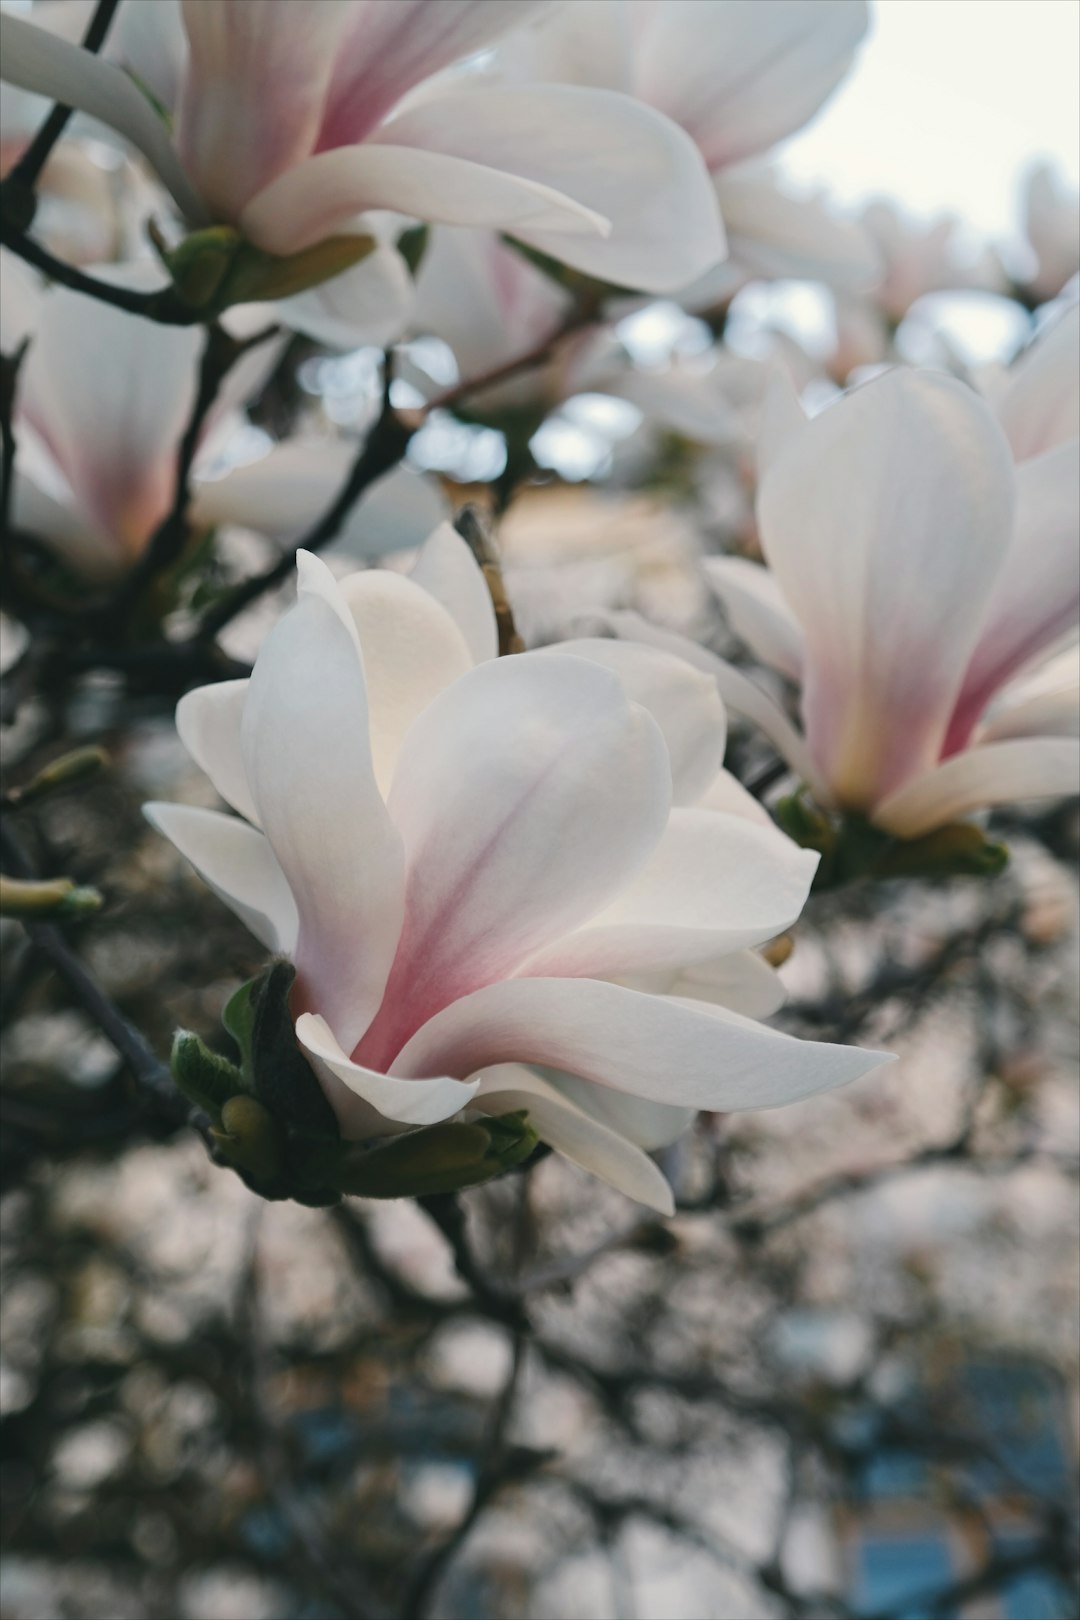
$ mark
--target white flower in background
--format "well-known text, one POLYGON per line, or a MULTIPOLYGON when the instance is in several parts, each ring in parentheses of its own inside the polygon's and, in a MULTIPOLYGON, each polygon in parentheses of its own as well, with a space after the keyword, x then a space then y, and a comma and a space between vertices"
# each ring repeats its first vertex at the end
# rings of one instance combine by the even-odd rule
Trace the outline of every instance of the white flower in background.
POLYGON ((950 214, 927 220, 912 217, 891 201, 879 199, 868 204, 861 215, 861 223, 877 247, 883 272, 871 295, 873 303, 893 324, 899 323, 918 299, 933 292, 957 290, 1000 291, 1005 287, 1001 264, 993 250, 983 243, 965 240, 959 221, 950 214))
MULTIPOLYGON (((27 337, 31 341, 17 381, 14 422, 17 446, 12 510, 15 524, 43 541, 84 577, 104 580, 125 570, 140 554, 173 501, 178 450, 194 401, 203 336, 198 328, 161 326, 60 286, 46 287, 24 264, 4 253, 0 345, 9 354, 27 337)), ((196 529, 233 524, 285 543, 316 519, 345 479, 358 447, 344 440, 286 441, 256 463, 210 479, 238 424, 240 407, 264 381, 280 350, 272 339, 242 356, 229 372, 209 414, 194 465, 190 521, 196 529)), ((356 555, 370 556, 419 543, 444 511, 427 479, 401 468, 376 483, 345 521, 341 542, 356 555)), ((162 283, 159 267, 145 263, 97 267, 96 273, 112 284, 144 289, 162 283)), ((266 305, 229 310, 224 323, 239 338, 267 325, 266 305)))
POLYGON ((495 619, 481 572, 453 530, 444 525, 421 551, 411 577, 373 570, 336 582, 319 559, 300 554, 298 601, 264 642, 250 680, 200 688, 181 701, 176 719, 185 746, 240 816, 160 803, 148 816, 267 946, 296 962, 295 1028, 348 1138, 363 1139, 478 1109, 494 1114, 525 1108, 541 1139, 634 1197, 669 1212, 670 1188, 644 1150, 675 1140, 698 1111, 772 1107, 845 1082, 885 1061, 883 1054, 796 1040, 751 1021, 779 1005, 777 977, 749 948, 774 936, 800 913, 816 861, 782 837, 721 766, 725 717, 713 684, 676 659, 614 642, 583 642, 497 659, 495 619))
POLYGON ((2 15, 4 79, 73 106, 114 128, 144 154, 192 227, 225 222, 267 253, 288 257, 352 229, 368 211, 387 209, 422 220, 501 229, 579 269, 602 274, 614 269, 631 286, 663 291, 715 264, 725 249, 715 198, 695 146, 675 124, 626 96, 568 86, 507 89, 435 77, 490 45, 545 7, 547 0, 255 0, 188 0, 180 7, 158 0, 122 9, 115 61, 96 57, 16 16, 2 15), (167 110, 168 125, 140 84, 167 110))
POLYGON ((1036 163, 1027 174, 1022 203, 1026 236, 1036 259, 1036 270, 1028 284, 1041 302, 1057 296, 1080 271, 1080 195, 1050 163, 1036 163))
MULTIPOLYGON (((872 283, 879 268, 871 245, 860 228, 834 217, 821 201, 787 195, 759 159, 809 121, 845 77, 869 22, 864 0, 653 0, 572 0, 502 46, 496 56, 507 74, 521 79, 599 86, 629 93, 681 125, 697 145, 714 182, 734 266, 750 274, 818 278, 843 287, 872 283)), ((721 271, 720 290, 733 291, 739 280, 721 271)), ((681 286, 688 287, 701 274, 687 265, 681 286)), ((694 302, 708 301, 708 290, 702 287, 694 302)))
POLYGON ((763 432, 758 517, 766 569, 740 559, 712 559, 705 567, 737 631, 761 659, 800 685, 801 737, 771 699, 735 671, 721 671, 721 687, 730 704, 762 726, 821 804, 859 811, 889 833, 910 839, 991 804, 1076 792, 1078 786, 1077 689, 1057 668, 1049 684, 1026 685, 1041 663, 1075 635, 1080 601, 1076 548, 1080 483, 1076 351, 1080 312, 1074 309, 1028 351, 996 402, 997 416, 969 387, 938 373, 895 369, 871 381, 807 422, 791 393, 777 393, 763 432))

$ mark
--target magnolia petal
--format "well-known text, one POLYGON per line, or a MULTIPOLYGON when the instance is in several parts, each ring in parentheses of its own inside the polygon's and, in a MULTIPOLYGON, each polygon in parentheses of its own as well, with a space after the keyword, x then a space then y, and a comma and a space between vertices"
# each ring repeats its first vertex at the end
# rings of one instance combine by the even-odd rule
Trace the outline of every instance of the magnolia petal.
POLYGON ((773 699, 732 665, 690 639, 651 624, 636 613, 628 610, 617 610, 603 615, 604 620, 620 638, 642 642, 673 653, 712 675, 727 709, 757 724, 822 806, 832 804, 830 792, 808 749, 806 742, 773 699))
POLYGON ((365 346, 387 347, 403 335, 413 304, 413 281, 405 261, 393 246, 382 244, 350 269, 309 290, 278 304, 278 311, 288 327, 328 346, 349 349, 365 346))
MULTIPOLYGON (((627 1195, 666 1216, 674 1214, 672 1190, 656 1164, 626 1135, 591 1116, 553 1084, 520 1064, 503 1064, 484 1071, 480 1078, 475 1105, 494 1115, 525 1109, 540 1139, 580 1167, 627 1195)), ((679 1111, 688 1124, 692 1116, 679 1111)))
POLYGON ((247 678, 194 689, 183 696, 177 706, 175 720, 180 739, 192 759, 207 776, 221 797, 256 827, 261 824, 244 768, 241 744, 241 723, 250 683, 247 678))
POLYGON ((774 824, 766 809, 727 769, 722 767, 698 803, 699 808, 740 816, 765 827, 774 828, 774 824))
POLYGON ((472 659, 459 629, 448 612, 413 580, 387 571, 371 570, 346 577, 339 588, 354 618, 362 649, 368 692, 370 739, 375 776, 384 797, 388 794, 404 738, 413 722, 443 690, 472 667, 472 659))
POLYGON ((183 17, 190 50, 176 117, 176 149, 214 219, 235 223, 245 203, 281 173, 306 158, 314 148, 342 28, 350 10, 334 0, 308 0, 301 6, 279 4, 279 0, 234 0, 224 5, 206 4, 204 0, 183 0, 183 17))
POLYGON ((375 781, 368 738, 368 709, 363 665, 353 619, 325 564, 307 552, 298 553, 298 601, 270 632, 255 664, 240 730, 245 770, 263 827, 296 897, 300 920, 296 955, 298 990, 308 1009, 319 1007, 347 1048, 358 1040, 380 1003, 401 925, 403 902, 402 846, 375 781))
POLYGON ((164 124, 149 101, 120 67, 6 11, 0 13, 0 58, 3 80, 95 117, 130 141, 148 160, 191 225, 207 224, 207 210, 185 173, 164 124))
POLYGON ((801 849, 773 828, 765 828, 740 817, 699 809, 676 809, 653 855, 639 874, 601 913, 530 960, 523 971, 530 975, 614 977, 683 967, 774 938, 793 923, 804 906, 818 863, 817 854, 801 849))
POLYGON ((963 746, 994 693, 1011 677, 1056 644, 1077 625, 1080 615, 1080 568, 1077 557, 1077 533, 1080 526, 1080 441, 1073 440, 1023 463, 1017 470, 1017 513, 1013 541, 1000 573, 957 701, 946 745, 947 753, 963 746))
POLYGON ((498 631, 490 592, 481 569, 467 544, 449 522, 441 522, 420 549, 409 576, 448 611, 464 637, 474 663, 479 664, 496 657, 498 650, 498 631))
POLYGON ((1014 497, 1012 462, 1004 436, 984 402, 963 384, 938 373, 897 369, 878 376, 814 418, 773 462, 759 490, 758 517, 764 550, 785 598, 803 627, 806 640, 802 705, 809 747, 836 799, 852 808, 865 808, 936 760, 997 573, 1011 540, 1014 497))
POLYGON ((1080 437, 1080 368, 1076 362, 1080 340, 1080 305, 1074 303, 1032 343, 1012 368, 992 403, 1019 463, 1080 437))
POLYGON ((884 799, 873 810, 873 822, 899 837, 911 839, 985 807, 1047 797, 1072 796, 1080 787, 1080 743, 1065 738, 1055 737, 996 742, 969 748, 884 799))
MULTIPOLYGON (((507 229, 546 228, 561 233, 604 233, 608 228, 605 219, 559 191, 481 160, 474 161, 445 150, 446 140, 430 151, 423 142, 388 145, 401 120, 385 125, 384 140, 322 152, 284 172, 253 197, 240 214, 240 226, 246 236, 265 251, 283 256, 295 253, 349 227, 358 214, 374 209, 391 209, 434 223, 507 229)), ((497 140, 489 150, 500 152, 497 140)))
POLYGON ((468 1074, 490 1064, 512 1061, 542 1064, 656 1102, 696 1109, 727 1111, 780 1106, 848 1082, 890 1060, 890 1054, 795 1039, 719 1007, 638 992, 594 979, 509 979, 476 991, 442 1010, 415 1034, 393 1063, 392 1072, 404 1076, 442 1070, 468 1074))
POLYGON ((648 711, 659 726, 668 749, 673 783, 673 804, 681 805, 695 804, 715 777, 723 757, 726 738, 726 715, 714 681, 679 658, 647 646, 605 638, 580 638, 559 643, 540 652, 582 657, 612 671, 619 679, 628 697, 648 711))
POLYGON ((697 1110, 643 1099, 557 1071, 549 1071, 551 1083, 562 1094, 588 1115, 641 1151, 654 1151, 669 1145, 685 1134, 693 1123, 697 1110))
POLYGON ((867 30, 869 14, 863 0, 772 0, 765 6, 754 0, 665 0, 649 13, 637 50, 637 93, 676 119, 690 132, 714 171, 767 149, 802 126, 817 111, 848 71, 855 50, 867 30))
POLYGON ((724 605, 733 629, 757 657, 797 683, 800 678, 804 651, 803 630, 786 602, 774 575, 760 565, 739 557, 710 557, 703 560, 703 568, 710 583, 724 605))
POLYGON ((785 366, 777 363, 772 366, 758 429, 756 464, 759 485, 776 460, 791 445, 798 441, 808 425, 808 419, 802 407, 792 376, 785 366))
POLYGON ((662 736, 649 714, 627 700, 615 676, 583 660, 524 654, 479 665, 444 692, 418 717, 405 737, 388 803, 407 855, 405 922, 384 1005, 356 1054, 360 1060, 384 1068, 417 1026, 452 999, 514 971, 526 958, 603 906, 643 863, 661 836, 670 808, 670 774, 662 736))
MULTIPOLYGON (((528 180, 552 196, 573 197, 590 218, 609 222, 611 231, 583 233, 580 220, 557 215, 475 221, 499 226, 528 244, 583 272, 620 285, 652 292, 675 291, 711 267, 724 256, 725 242, 714 190, 695 145, 678 126, 646 105, 618 92, 561 85, 515 87, 471 89, 430 97, 384 126, 375 139, 448 152, 479 165, 498 153, 499 170, 528 180)), ((474 223, 469 219, 430 214, 449 223, 474 223)))
MULTIPOLYGON (((111 580, 125 568, 128 558, 115 538, 68 502, 54 498, 17 464, 12 481, 11 513, 15 527, 40 539, 87 579, 111 580)), ((20 453, 25 450, 25 437, 20 440, 20 453)))
POLYGON ((394 4, 376 2, 350 6, 319 133, 319 150, 361 141, 411 89, 465 57, 484 49, 550 6, 550 0, 440 0, 436 7, 427 0, 394 0, 394 4))
POLYGON ((143 807, 146 818, 192 864, 209 887, 234 911, 258 940, 272 951, 289 955, 295 946, 298 924, 296 904, 287 881, 264 835, 243 821, 211 810, 178 804, 150 802, 143 807))
POLYGON ((713 1003, 755 1019, 769 1018, 783 1006, 787 995, 786 988, 778 973, 754 951, 744 950, 726 956, 717 961, 693 964, 676 977, 667 988, 667 993, 686 999, 713 1003))
MULTIPOLYGON (((191 508, 195 521, 204 526, 232 525, 258 532, 282 544, 293 544, 315 524, 347 479, 360 447, 343 439, 284 440, 256 462, 233 469, 222 478, 198 484, 191 508)), ((445 514, 445 504, 434 481, 408 468, 397 467, 375 482, 350 509, 334 545, 356 559, 366 559, 417 546, 445 514)))
POLYGON ((463 1082, 448 1076, 402 1080, 370 1070, 350 1060, 322 1016, 305 1012, 296 1021, 296 1036, 311 1059, 346 1139, 360 1140, 386 1132, 386 1121, 409 1126, 433 1125, 450 1118, 471 1102, 478 1089, 477 1081, 463 1082))
MULTIPOLYGON (((201 337, 196 329, 171 327, 141 320, 90 297, 57 285, 44 294, 37 329, 20 376, 19 409, 44 441, 91 526, 107 531, 115 548, 130 561, 140 551, 172 499, 177 445, 188 420, 195 391, 201 337)), ((163 285, 159 267, 141 264, 103 267, 94 273, 110 284, 143 290, 163 285)))
POLYGON ((756 276, 778 279, 815 280, 844 292, 856 292, 872 285, 882 275, 882 261, 871 237, 858 223, 840 218, 822 198, 793 195, 778 184, 769 170, 756 168, 721 173, 716 180, 717 195, 728 236, 731 258, 756 276))
POLYGON ((1080 646, 1072 645, 1029 676, 1009 686, 993 706, 985 722, 979 727, 979 744, 1019 737, 1053 736, 1076 737, 1080 732, 1080 646))

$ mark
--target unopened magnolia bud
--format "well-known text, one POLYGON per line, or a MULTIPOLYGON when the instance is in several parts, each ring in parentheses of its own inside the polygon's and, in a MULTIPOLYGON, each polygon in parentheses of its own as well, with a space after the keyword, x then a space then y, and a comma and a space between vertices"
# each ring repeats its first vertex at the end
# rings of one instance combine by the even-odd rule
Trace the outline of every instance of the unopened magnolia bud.
POLYGON ((22 807, 51 793, 89 779, 99 773, 108 763, 108 756, 104 749, 93 745, 68 752, 46 766, 26 784, 11 789, 6 796, 8 805, 12 808, 22 807))
POLYGON ((211 1127, 211 1133, 222 1155, 238 1168, 259 1181, 272 1181, 282 1167, 282 1143, 274 1120, 265 1108, 254 1098, 238 1093, 221 1107, 221 1128, 211 1127))
POLYGON ((935 829, 924 837, 897 843, 877 864, 875 876, 906 876, 957 875, 992 876, 1003 870, 1009 859, 1007 847, 987 839, 981 828, 969 823, 955 823, 935 829))
POLYGON ((524 1113, 518 1112, 497 1117, 481 1116, 471 1121, 436 1125, 391 1138, 371 1148, 357 1148, 344 1154, 337 1182, 343 1192, 373 1198, 419 1197, 477 1186, 522 1162, 534 1150, 538 1140, 524 1113))
POLYGON ((98 910, 103 902, 101 894, 93 888, 78 886, 69 878, 35 881, 0 876, 0 916, 31 920, 56 920, 83 916, 98 910))
POLYGON ((244 239, 232 226, 215 226, 191 234, 175 249, 159 249, 181 300, 209 320, 234 304, 289 298, 342 273, 369 255, 376 245, 372 237, 359 233, 332 237, 287 257, 268 254, 244 239))

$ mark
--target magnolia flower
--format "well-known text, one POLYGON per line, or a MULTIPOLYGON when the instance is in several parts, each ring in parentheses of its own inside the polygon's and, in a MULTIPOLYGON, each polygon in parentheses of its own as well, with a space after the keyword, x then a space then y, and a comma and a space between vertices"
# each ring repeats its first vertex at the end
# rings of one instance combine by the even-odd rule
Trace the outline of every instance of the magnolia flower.
POLYGON ((4 79, 77 108, 119 132, 146 156, 190 225, 228 224, 269 255, 292 256, 356 227, 359 216, 382 208, 427 221, 502 229, 579 269, 602 274, 615 270, 631 285, 662 291, 712 266, 724 253, 717 206, 697 150, 673 123, 622 94, 567 87, 474 89, 436 75, 487 47, 544 8, 548 0, 372 0, 185 0, 179 11, 167 0, 123 8, 116 62, 94 56, 14 16, 2 16, 4 79))
POLYGON ((884 1055, 794 1039, 751 1021, 778 1005, 776 976, 748 947, 772 937, 799 914, 816 861, 780 836, 721 766, 725 718, 712 682, 652 650, 590 640, 497 660, 495 619, 481 572, 453 530, 444 525, 422 549, 411 577, 371 570, 338 582, 315 556, 299 554, 299 599, 264 642, 251 679, 198 689, 181 700, 176 719, 185 746, 240 816, 169 804, 149 805, 148 816, 267 946, 296 963, 295 1030, 348 1139, 365 1139, 479 1109, 494 1114, 525 1108, 540 1138, 637 1199, 670 1213, 672 1193, 646 1151, 684 1132, 696 1110, 771 1107, 837 1085, 879 1065, 884 1055))
POLYGON ((1026 236, 1036 259, 1036 271, 1030 282, 1032 290, 1040 300, 1049 300, 1057 296, 1080 270, 1080 196, 1049 163, 1034 164, 1025 179, 1023 208, 1026 236))
MULTIPOLYGON (((60 286, 45 287, 21 262, 2 254, 4 293, 0 339, 4 353, 31 339, 19 374, 14 418, 17 446, 12 508, 15 525, 45 542, 78 573, 104 581, 128 568, 146 546, 174 498, 178 447, 193 408, 203 336, 196 328, 157 325, 60 286)), ((213 477, 238 425, 239 408, 263 382, 280 349, 272 339, 242 357, 229 372, 207 417, 195 460, 189 519, 195 530, 233 524, 284 542, 312 523, 344 481, 357 448, 344 440, 287 441, 256 463, 213 477)), ((403 470, 385 476, 351 512, 342 530, 342 541, 357 555, 371 555, 419 543, 442 514, 439 499, 420 475, 403 470)), ((95 274, 113 284, 142 288, 161 283, 161 270, 148 263, 97 267, 95 274)), ((266 325, 266 307, 248 306, 229 310, 224 322, 238 338, 266 325)))
POLYGON ((994 803, 1073 793, 1078 785, 1077 690, 1066 677, 1018 704, 1015 686, 1076 632, 1080 591, 1075 549, 1080 465, 1075 349, 1080 312, 1074 310, 1035 345, 1014 372, 994 412, 969 387, 936 372, 894 370, 883 374, 807 422, 792 394, 777 394, 763 429, 758 517, 766 569, 740 559, 713 559, 705 567, 738 632, 760 658, 800 686, 801 736, 770 698, 735 671, 721 669, 721 687, 730 702, 760 724, 821 804, 863 813, 886 832, 910 839, 994 803))
MULTIPOLYGON (((695 142, 712 177, 724 221, 732 260, 753 274, 821 278, 840 286, 859 286, 874 280, 878 267, 872 247, 859 227, 833 217, 821 201, 787 195, 757 159, 808 122, 844 78, 869 22, 864 0, 644 0, 574 0, 573 4, 541 16, 531 29, 507 42, 497 54, 508 76, 601 87, 626 91, 681 125, 695 142)), ((681 285, 687 288, 699 275, 687 266, 681 285)), ((738 283, 725 274, 724 286, 729 293, 738 283)))
POLYGON ((984 244, 965 242, 957 218, 947 214, 925 221, 908 216, 891 201, 879 199, 866 205, 860 220, 878 250, 883 273, 872 294, 873 302, 892 324, 899 323, 917 299, 934 292, 956 290, 1003 291, 1004 277, 997 255, 984 244))

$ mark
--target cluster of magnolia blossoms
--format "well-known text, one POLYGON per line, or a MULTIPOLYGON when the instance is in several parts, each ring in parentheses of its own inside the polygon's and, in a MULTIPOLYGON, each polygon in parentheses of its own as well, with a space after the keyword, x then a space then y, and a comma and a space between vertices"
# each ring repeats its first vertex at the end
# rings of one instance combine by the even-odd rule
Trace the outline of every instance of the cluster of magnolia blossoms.
POLYGON ((444 525, 420 551, 411 576, 372 570, 336 582, 323 562, 301 553, 298 600, 268 635, 249 680, 201 688, 181 700, 176 720, 187 749, 238 815, 157 803, 147 813, 264 944, 296 964, 291 1007, 297 1034, 347 1139, 366 1140, 463 1116, 524 1111, 540 1139, 633 1197, 669 1213, 672 1193, 648 1151, 682 1135, 697 1111, 774 1107, 846 1082, 885 1061, 884 1054, 797 1040, 756 1022, 782 1000, 778 977, 751 948, 776 936, 799 915, 817 862, 780 834, 722 766, 725 716, 713 682, 666 653, 594 639, 498 659, 495 614, 482 572, 455 531, 444 525))

